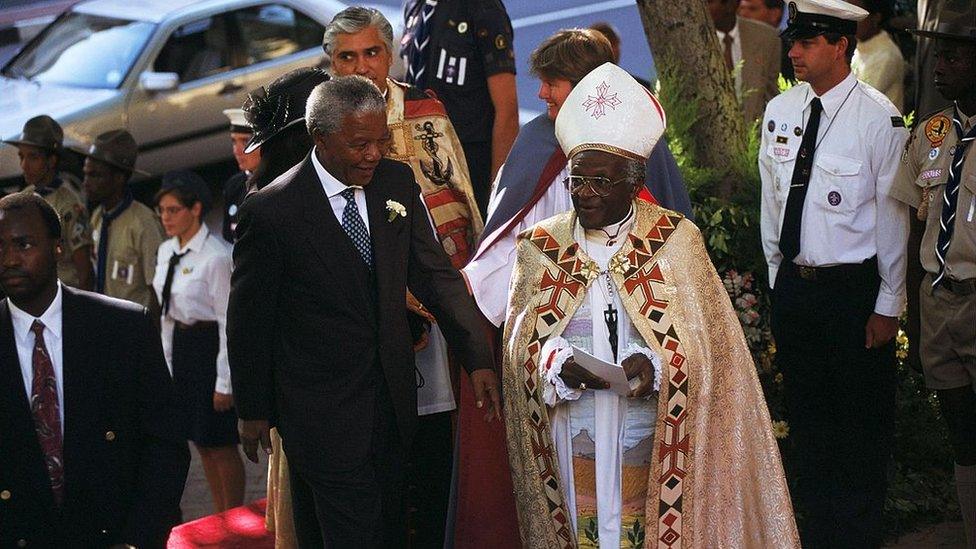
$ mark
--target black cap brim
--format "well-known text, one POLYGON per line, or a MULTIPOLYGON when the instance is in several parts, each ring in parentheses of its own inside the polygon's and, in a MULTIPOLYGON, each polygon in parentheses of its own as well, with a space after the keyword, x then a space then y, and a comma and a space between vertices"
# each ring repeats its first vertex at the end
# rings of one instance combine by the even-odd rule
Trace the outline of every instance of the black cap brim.
POLYGON ((935 31, 928 30, 906 29, 907 32, 914 35, 925 38, 945 40, 976 43, 976 31, 968 35, 935 31))
POLYGON ((304 117, 302 117, 289 122, 280 128, 274 130, 274 131, 265 133, 261 132, 254 132, 244 149, 244 154, 248 154, 259 148, 266 142, 286 129, 299 123, 304 123, 305 121, 304 117))

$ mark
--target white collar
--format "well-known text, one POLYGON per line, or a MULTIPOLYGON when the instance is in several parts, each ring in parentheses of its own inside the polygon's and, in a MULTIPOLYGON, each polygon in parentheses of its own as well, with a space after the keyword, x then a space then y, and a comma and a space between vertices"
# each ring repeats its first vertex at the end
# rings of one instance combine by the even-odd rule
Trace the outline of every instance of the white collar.
MULTIPOLYGON (((852 92, 853 88, 857 86, 858 82, 856 76, 851 72, 838 84, 823 94, 820 98, 823 108, 823 112, 827 117, 832 118, 837 112, 852 92)), ((804 106, 805 109, 816 96, 811 85, 808 92, 804 106)))
POLYGON ((313 166, 325 191, 328 198, 336 196, 348 188, 363 189, 359 186, 347 186, 336 178, 325 169, 319 161, 314 148, 311 154, 313 166))
POLYGON ((740 33, 738 23, 738 18, 736 18, 736 22, 732 29, 726 33, 723 32, 716 29, 716 31, 720 40, 720 44, 726 35, 730 36, 733 40, 733 42, 738 42, 740 33))
POLYGON ((635 219, 635 211, 633 203, 629 212, 622 220, 618 222, 599 229, 584 229, 579 223, 577 218, 577 226, 581 231, 584 239, 604 246, 613 247, 619 246, 634 225, 635 219), (608 238, 608 234, 614 238, 608 238))
POLYGON ((35 317, 19 308, 8 297, 8 302, 15 335, 21 343, 25 343, 31 327, 35 320, 39 320, 44 326, 55 338, 60 339, 62 334, 62 285, 58 280, 56 294, 50 305, 39 317, 35 317))
POLYGON ((174 237, 174 242, 180 253, 184 253, 190 251, 199 252, 203 247, 206 239, 209 235, 209 230, 206 224, 202 223, 196 234, 191 238, 183 248, 179 248, 179 241, 179 237, 174 237))

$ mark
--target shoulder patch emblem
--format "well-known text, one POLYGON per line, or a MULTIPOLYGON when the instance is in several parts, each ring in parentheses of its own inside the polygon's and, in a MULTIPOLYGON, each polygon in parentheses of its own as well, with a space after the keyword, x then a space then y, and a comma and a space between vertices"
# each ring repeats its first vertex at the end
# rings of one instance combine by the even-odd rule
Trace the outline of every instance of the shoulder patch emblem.
POLYGON ((892 126, 896 128, 901 127, 906 127, 905 124, 904 118, 900 116, 892 116, 891 119, 892 126))
POLYGON ((924 127, 924 133, 926 137, 930 142, 932 147, 939 147, 949 133, 952 127, 952 122, 946 115, 938 115, 929 120, 924 127))

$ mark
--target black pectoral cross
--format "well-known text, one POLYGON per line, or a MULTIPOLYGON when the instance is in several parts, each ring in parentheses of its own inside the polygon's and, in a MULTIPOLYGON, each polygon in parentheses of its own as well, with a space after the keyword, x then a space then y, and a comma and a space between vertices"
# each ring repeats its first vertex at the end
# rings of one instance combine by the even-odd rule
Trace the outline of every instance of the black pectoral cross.
POLYGON ((617 359, 618 335, 618 319, 617 312, 612 303, 607 305, 607 308, 604 312, 604 317, 606 325, 608 329, 609 341, 615 363, 617 359))

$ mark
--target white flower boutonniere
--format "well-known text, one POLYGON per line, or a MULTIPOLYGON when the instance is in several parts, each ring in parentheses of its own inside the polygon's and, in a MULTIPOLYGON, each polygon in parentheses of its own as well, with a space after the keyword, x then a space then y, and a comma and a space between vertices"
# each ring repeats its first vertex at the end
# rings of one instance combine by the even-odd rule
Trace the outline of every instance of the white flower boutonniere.
POLYGON ((389 213, 388 218, 388 222, 392 222, 398 216, 402 217, 406 217, 407 213, 406 208, 400 203, 396 201, 392 200, 386 200, 386 209, 389 213))

